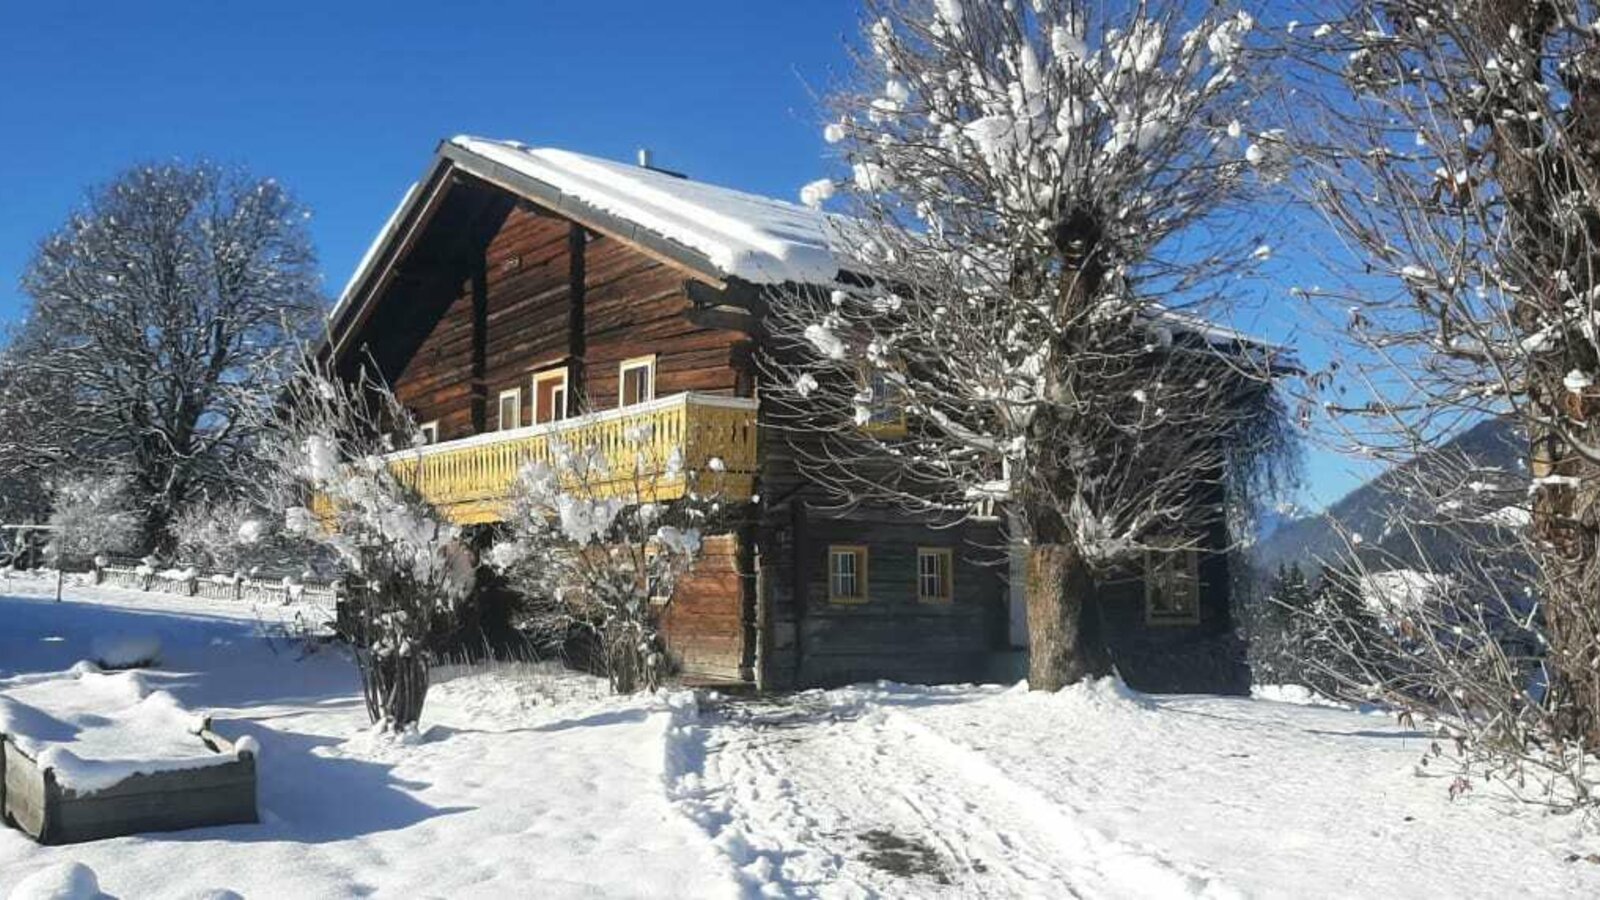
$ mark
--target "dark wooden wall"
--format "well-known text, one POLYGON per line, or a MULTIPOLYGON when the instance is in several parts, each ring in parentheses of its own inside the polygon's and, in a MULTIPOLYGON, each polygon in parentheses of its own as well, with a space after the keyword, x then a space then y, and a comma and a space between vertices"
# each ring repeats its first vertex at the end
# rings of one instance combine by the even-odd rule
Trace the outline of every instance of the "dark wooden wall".
MULTIPOLYGON (((625 359, 656 354, 657 397, 687 391, 750 395, 752 383, 748 338, 741 333, 697 326, 685 314, 692 306, 684 287, 689 275, 618 240, 586 232, 565 219, 524 205, 512 211, 490 242, 478 271, 457 286, 446 312, 393 382, 397 395, 421 421, 440 420, 440 440, 458 439, 496 427, 498 393, 513 388, 522 389, 522 423, 532 423, 531 374, 554 364, 570 364, 573 410, 615 408, 618 398, 618 365, 625 359), (485 339, 482 351, 481 422, 474 419, 474 314, 483 315, 485 339)), ((406 316, 406 310, 382 310, 373 320, 379 328, 387 316, 406 316)))
POLYGON ((1229 542, 1226 525, 1219 515, 1205 530, 1205 550, 1199 560, 1199 615, 1197 624, 1147 623, 1143 567, 1131 567, 1101 579, 1099 601, 1106 641, 1118 671, 1132 688, 1152 693, 1189 692, 1234 694, 1248 693, 1250 681, 1244 648, 1233 613, 1233 574, 1227 549, 1229 542))
POLYGON ((787 523, 770 516, 762 532, 761 581, 768 605, 763 618, 761 661, 765 685, 778 688, 830 686, 883 678, 920 683, 941 683, 983 680, 1006 643, 1007 607, 1005 556, 998 527, 976 522, 957 528, 934 528, 888 512, 854 511, 847 517, 829 516, 798 502, 789 507, 787 523), (867 600, 861 603, 838 603, 829 601, 827 555, 831 544, 865 545, 868 549, 867 600), (917 547, 946 547, 953 551, 953 598, 948 602, 927 602, 917 599, 916 559, 917 547))

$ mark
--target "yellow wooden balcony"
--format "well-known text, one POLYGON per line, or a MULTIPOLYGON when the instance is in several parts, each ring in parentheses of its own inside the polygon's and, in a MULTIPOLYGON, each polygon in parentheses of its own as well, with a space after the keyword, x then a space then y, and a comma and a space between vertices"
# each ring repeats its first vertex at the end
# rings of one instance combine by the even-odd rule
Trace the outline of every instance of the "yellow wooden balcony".
POLYGON ((594 447, 605 462, 604 474, 583 486, 596 494, 655 502, 680 498, 691 488, 733 500, 747 500, 753 493, 757 459, 756 400, 685 392, 632 406, 519 429, 486 433, 393 455, 388 459, 395 474, 418 488, 424 497, 460 525, 500 521, 505 515, 513 482, 524 466, 533 461, 552 462, 553 447, 563 445, 572 450, 594 447), (720 472, 712 468, 712 459, 721 460, 720 472))

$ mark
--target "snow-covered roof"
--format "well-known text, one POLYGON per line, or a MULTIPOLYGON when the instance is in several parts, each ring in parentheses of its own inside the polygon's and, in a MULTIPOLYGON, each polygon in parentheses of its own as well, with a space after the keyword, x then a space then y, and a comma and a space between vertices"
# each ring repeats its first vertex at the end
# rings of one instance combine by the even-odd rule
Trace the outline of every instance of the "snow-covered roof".
MULTIPOLYGON (((646 167, 553 148, 530 147, 519 142, 460 135, 441 146, 441 157, 490 180, 511 181, 530 198, 582 219, 585 212, 626 229, 624 237, 643 240, 710 270, 706 274, 760 284, 834 284, 843 272, 866 272, 870 267, 849 250, 849 219, 797 204, 690 179, 646 167)), ((392 239, 405 210, 419 197, 419 186, 414 184, 361 260, 331 313, 338 317, 376 263, 381 248, 392 239)), ((1214 341, 1237 341, 1279 351, 1286 349, 1184 313, 1163 309, 1156 315, 1180 329, 1197 331, 1214 341)))
POLYGON ((725 275, 758 284, 832 282, 849 262, 827 214, 800 205, 680 177, 636 165, 615 162, 560 149, 528 147, 517 142, 458 136, 450 144, 552 187, 606 213, 628 221, 703 255, 725 275))

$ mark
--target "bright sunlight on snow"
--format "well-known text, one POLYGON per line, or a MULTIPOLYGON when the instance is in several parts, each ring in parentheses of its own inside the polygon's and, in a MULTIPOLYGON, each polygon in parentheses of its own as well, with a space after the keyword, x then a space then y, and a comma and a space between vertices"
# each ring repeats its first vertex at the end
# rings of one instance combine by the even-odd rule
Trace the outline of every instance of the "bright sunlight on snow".
MULTIPOLYGON (((681 692, 633 699, 609 696, 602 681, 538 664, 443 669, 414 742, 371 734, 353 673, 337 645, 305 645, 280 630, 284 610, 76 586, 56 605, 45 582, 15 581, 0 602, 0 699, 27 701, 30 691, 64 677, 157 697, 212 716, 218 732, 259 745, 261 823, 40 848, 11 829, 0 830, 0 893, 71 881, 118 897, 239 896, 511 896, 539 883, 541 896, 1120 897, 1594 895, 1600 880, 1576 820, 1509 803, 1489 785, 1450 801, 1445 778, 1417 770, 1430 739, 1374 711, 1353 711, 1297 688, 1267 688, 1259 699, 1144 696, 1107 680, 1041 696, 1017 687, 912 687, 887 683, 750 700, 681 692), (128 673, 69 672, 107 632, 160 635, 162 666, 128 673)), ((90 742, 98 725, 63 715, 53 740, 90 742)))

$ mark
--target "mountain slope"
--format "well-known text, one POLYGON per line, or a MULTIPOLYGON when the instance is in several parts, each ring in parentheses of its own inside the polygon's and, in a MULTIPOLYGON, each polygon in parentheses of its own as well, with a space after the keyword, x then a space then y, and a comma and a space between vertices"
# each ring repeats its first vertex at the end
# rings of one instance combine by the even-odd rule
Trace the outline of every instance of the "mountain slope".
MULTIPOLYGON (((1393 513, 1404 501, 1401 490, 1420 467, 1457 454, 1479 468, 1521 472, 1526 444, 1518 429, 1508 420, 1488 420, 1469 429, 1436 450, 1381 475, 1332 504, 1324 513, 1284 522, 1249 550, 1250 561, 1262 572, 1272 572, 1281 564, 1297 562, 1309 572, 1345 551, 1345 543, 1336 524, 1402 559, 1412 559, 1419 554, 1409 539, 1390 528, 1393 513)), ((1426 527, 1418 529, 1423 552, 1436 559, 1456 551, 1457 539, 1426 527)))

